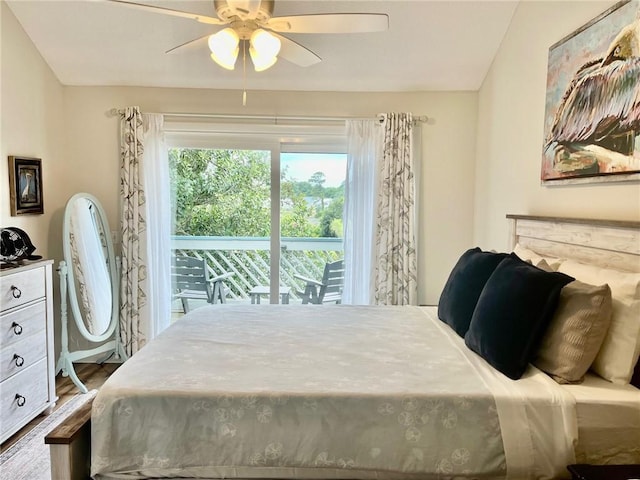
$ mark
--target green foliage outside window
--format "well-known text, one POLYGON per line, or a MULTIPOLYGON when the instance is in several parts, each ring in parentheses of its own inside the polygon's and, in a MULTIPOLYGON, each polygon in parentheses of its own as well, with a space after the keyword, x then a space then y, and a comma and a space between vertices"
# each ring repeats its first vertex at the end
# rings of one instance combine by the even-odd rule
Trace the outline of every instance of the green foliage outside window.
MULTIPOLYGON (((242 150, 220 150, 172 148, 169 152, 170 171, 175 215, 175 235, 265 237, 270 236, 270 163, 269 152, 242 150)), ((299 182, 288 179, 285 167, 281 177, 281 236, 286 237, 342 237, 342 213, 344 202, 344 187, 324 187, 324 174, 316 171, 307 182, 299 182)))

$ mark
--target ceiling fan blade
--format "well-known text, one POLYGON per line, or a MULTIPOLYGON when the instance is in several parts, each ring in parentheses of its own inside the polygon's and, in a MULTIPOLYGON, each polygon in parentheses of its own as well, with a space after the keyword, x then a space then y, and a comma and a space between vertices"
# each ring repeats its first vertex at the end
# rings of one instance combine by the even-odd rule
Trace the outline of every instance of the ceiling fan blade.
POLYGON ((388 29, 389 19, 387 14, 368 13, 345 13, 341 14, 316 14, 274 17, 269 20, 265 26, 270 29, 277 32, 294 33, 363 33, 384 31, 388 29))
POLYGON ((174 47, 166 51, 165 53, 168 54, 173 52, 184 47, 191 46, 201 41, 207 39, 210 35, 211 37, 212 33, 207 34, 199 37, 188 41, 184 43, 174 47))
POLYGON ((274 35, 280 39, 281 43, 281 48, 278 57, 282 58, 299 66, 306 67, 320 62, 322 59, 312 51, 292 40, 279 34, 274 33, 274 35))
POLYGON ((217 18, 199 14, 149 5, 141 4, 124 0, 106 0, 109 2, 118 4, 151 12, 180 17, 195 20, 201 23, 213 25, 223 25, 227 23, 217 18))

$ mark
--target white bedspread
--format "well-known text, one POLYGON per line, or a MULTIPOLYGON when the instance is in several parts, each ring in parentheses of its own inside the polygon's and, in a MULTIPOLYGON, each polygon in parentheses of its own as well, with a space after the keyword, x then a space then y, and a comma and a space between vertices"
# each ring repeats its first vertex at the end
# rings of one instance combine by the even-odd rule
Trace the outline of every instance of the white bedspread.
POLYGON ((464 346, 462 339, 436 318, 434 308, 404 307, 259 305, 251 306, 211 306, 194 310, 129 359, 102 387, 92 407, 92 474, 99 478, 193 477, 198 478, 462 478, 549 478, 567 475, 564 466, 572 461, 575 423, 571 399, 549 378, 533 369, 516 383, 497 372, 464 346))

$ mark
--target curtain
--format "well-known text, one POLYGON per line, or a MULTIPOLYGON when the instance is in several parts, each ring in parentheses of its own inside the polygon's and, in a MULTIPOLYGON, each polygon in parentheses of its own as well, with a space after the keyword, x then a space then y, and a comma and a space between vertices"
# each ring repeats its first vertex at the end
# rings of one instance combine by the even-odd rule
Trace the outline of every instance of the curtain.
POLYGON ((147 278, 153 280, 148 282, 147 290, 148 294, 148 322, 144 322, 147 328, 147 339, 153 338, 169 325, 171 316, 171 275, 170 270, 172 221, 168 153, 163 132, 164 120, 163 114, 143 114, 144 140, 144 151, 142 165, 142 171, 143 183, 145 187, 147 228, 146 242, 147 262, 147 278))
POLYGON ((162 164, 168 165, 162 132, 162 120, 150 115, 143 116, 138 107, 126 107, 121 124, 121 169, 120 180, 122 245, 121 249, 120 328, 122 340, 126 353, 130 356, 140 349, 169 322, 170 309, 169 302, 170 289, 166 284, 169 278, 168 269, 169 256, 168 249, 170 228, 166 221, 158 221, 159 211, 170 212, 167 197, 166 206, 160 199, 163 191, 168 198, 168 166, 163 167, 166 173, 166 185, 160 185, 158 179, 164 177, 162 164), (161 238, 163 229, 166 229, 166 240, 161 238), (150 212, 154 221, 147 225, 150 212), (166 275, 163 273, 166 261, 166 275), (157 263, 150 263, 151 258, 157 263))
POLYGON ((395 305, 417 305, 417 266, 415 224, 415 177, 412 150, 412 127, 413 121, 411 113, 391 113, 383 115, 383 127, 384 133, 383 150, 380 168, 377 199, 374 254, 375 258, 374 302, 378 304, 395 305))
POLYGON ((372 214, 375 210, 378 167, 382 144, 382 131, 377 120, 350 120, 346 121, 347 143, 347 172, 345 184, 344 234, 344 247, 345 273, 342 303, 349 304, 371 304, 373 300, 372 264, 373 258, 374 222, 375 218, 372 214))
POLYGON ((146 266, 140 238, 146 231, 146 220, 143 215, 144 197, 140 176, 140 163, 143 152, 143 120, 138 107, 126 107, 121 124, 121 160, 120 183, 121 211, 121 233, 122 237, 121 252, 120 315, 120 328, 122 341, 126 353, 130 356, 141 348, 147 342, 141 327, 140 310, 147 305, 147 296, 144 286, 146 282, 146 266))

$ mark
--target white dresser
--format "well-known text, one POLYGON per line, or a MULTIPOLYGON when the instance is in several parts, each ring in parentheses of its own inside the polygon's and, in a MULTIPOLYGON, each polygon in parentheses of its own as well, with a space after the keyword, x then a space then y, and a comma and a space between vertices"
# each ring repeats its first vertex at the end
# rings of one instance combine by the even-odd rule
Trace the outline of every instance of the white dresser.
POLYGON ((41 413, 51 413, 56 402, 55 387, 53 326, 52 260, 32 262, 24 266, 2 270, 0 277, 0 444, 41 413))

